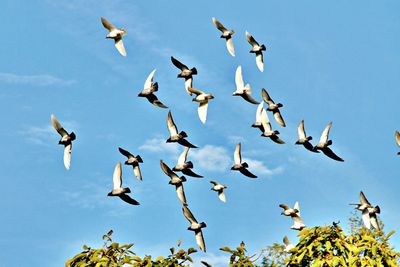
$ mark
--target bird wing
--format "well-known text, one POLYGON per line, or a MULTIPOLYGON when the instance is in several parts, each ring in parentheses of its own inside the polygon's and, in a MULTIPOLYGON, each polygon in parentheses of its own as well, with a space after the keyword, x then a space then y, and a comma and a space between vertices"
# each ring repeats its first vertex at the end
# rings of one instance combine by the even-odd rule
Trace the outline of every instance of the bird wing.
POLYGON ((191 87, 190 88, 189 86, 188 91, 197 95, 204 94, 204 92, 198 89, 191 87))
POLYGON ((205 124, 207 116, 208 105, 208 101, 204 102, 203 102, 199 104, 198 109, 198 115, 202 123, 205 124))
POLYGON ((230 56, 235 57, 235 52, 232 38, 227 38, 226 41, 226 45, 228 52, 232 55, 230 56))
POLYGON ((217 28, 219 30, 222 32, 228 31, 227 30, 217 19, 213 17, 212 20, 214 24, 217 28))
POLYGON ((128 158, 130 158, 134 157, 131 153, 126 150, 125 150, 120 147, 118 149, 120 153, 128 158))
POLYGON ((140 205, 140 203, 134 199, 129 196, 130 195, 125 194, 121 194, 119 195, 120 199, 121 199, 126 202, 132 205, 140 205))
POLYGON ((218 185, 221 183, 216 182, 218 181, 212 180, 209 182, 212 183, 214 185, 218 185))
POLYGON ((173 120, 171 111, 169 111, 167 119, 167 126, 171 137, 172 136, 178 135, 178 130, 173 120))
POLYGON ((258 125, 262 123, 262 116, 263 106, 263 102, 260 102, 260 103, 257 108, 256 113, 256 120, 255 124, 258 125))
POLYGON ((400 135, 399 131, 396 130, 395 133, 395 140, 397 145, 400 146, 400 135))
POLYGON ((146 96, 146 97, 150 103, 161 108, 169 108, 163 104, 160 100, 158 100, 157 96, 153 94, 150 94, 146 96))
POLYGON ((202 231, 200 229, 195 232, 195 234, 196 242, 200 249, 204 252, 206 252, 206 250, 204 238, 202 231))
POLYGON ((304 224, 303 220, 301 218, 297 213, 293 213, 292 215, 291 213, 291 217, 295 224, 299 225, 300 224, 304 224))
POLYGON ((181 70, 181 71, 186 70, 188 70, 188 67, 173 57, 171 55, 171 60, 174 66, 181 70))
POLYGON ((193 82, 193 81, 192 77, 189 77, 185 78, 185 89, 190 96, 193 94, 189 91, 189 88, 192 88, 193 82))
POLYGON ((326 147, 322 149, 322 152, 327 156, 332 159, 334 159, 334 160, 343 162, 344 160, 335 154, 329 147, 326 147))
POLYGON ((241 155, 241 143, 238 143, 236 146, 234 153, 234 163, 237 164, 241 164, 242 160, 241 155))
POLYGON ((223 202, 226 202, 226 199, 225 194, 223 190, 219 190, 221 191, 218 191, 218 195, 219 199, 223 202))
POLYGON ((251 94, 246 92, 240 96, 244 97, 242 98, 249 102, 253 104, 257 104, 261 103, 257 101, 250 95, 251 94))
POLYGON ((371 213, 369 214, 370 220, 371 225, 377 230, 380 230, 379 224, 375 213, 371 213))
POLYGON ((297 130, 298 134, 298 139, 302 139, 305 140, 306 138, 306 134, 304 126, 304 120, 301 120, 301 121, 298 126, 297 130))
POLYGON ((283 208, 285 210, 291 209, 290 208, 288 205, 284 204, 280 204, 279 207, 283 208))
POLYGON ((265 102, 270 105, 275 103, 269 95, 265 88, 262 88, 262 97, 265 102))
POLYGON ((182 208, 183 213, 185 217, 191 224, 196 223, 197 223, 197 221, 192 213, 187 206, 183 205, 182 208))
POLYGON ((202 178, 203 176, 197 174, 190 169, 185 169, 181 171, 183 172, 182 173, 189 176, 198 178, 202 178))
POLYGON ((201 261, 201 263, 207 267, 212 267, 212 265, 205 261, 201 261))
POLYGON ((110 31, 115 30, 116 28, 115 26, 111 24, 108 20, 102 17, 101 16, 101 21, 104 27, 110 31))
POLYGON ((242 69, 240 65, 239 65, 236 70, 235 75, 236 91, 239 92, 243 92, 244 88, 244 83, 242 75, 242 69))
POLYGON ((261 113, 261 122, 264 129, 264 131, 269 132, 267 131, 272 131, 272 127, 269 120, 267 113, 265 109, 263 109, 261 113))
POLYGON ((291 243, 287 236, 286 235, 283 239, 283 243, 287 246, 289 246, 291 243))
POLYGON ((283 127, 287 126, 286 125, 284 120, 279 110, 274 110, 273 113, 273 115, 276 121, 283 127))
POLYGON ((187 158, 187 155, 190 149, 189 147, 185 147, 185 149, 181 154, 178 159, 178 165, 181 165, 185 163, 187 158))
POLYGON ((253 46, 257 45, 258 47, 259 45, 257 41, 256 41, 250 33, 246 31, 246 40, 253 46))
POLYGON ((144 89, 151 88, 152 84, 153 84, 153 77, 156 71, 156 69, 154 69, 148 76, 144 84, 144 89))
POLYGON ((260 53, 256 53, 256 64, 258 68, 262 73, 264 70, 263 56, 262 52, 258 52, 260 53))
POLYGON ((183 184, 181 183, 176 185, 176 191, 178 198, 182 204, 183 206, 187 205, 187 203, 184 191, 183 184))
POLYGON ((332 126, 332 122, 328 123, 328 124, 323 131, 319 141, 319 143, 323 143, 324 144, 328 142, 329 134, 329 132, 332 126))
POLYGON ((122 56, 127 56, 127 55, 123 42, 121 37, 115 39, 115 46, 119 52, 122 56))
POLYGON ((64 129, 58 121, 56 117, 52 114, 51 115, 51 122, 56 131, 63 137, 63 136, 68 135, 67 131, 64 129))
POLYGON ((360 199, 360 203, 363 204, 367 204, 365 205, 371 206, 370 202, 369 202, 362 191, 361 190, 359 195, 360 199))
POLYGON ((192 144, 188 141, 186 139, 182 138, 183 139, 179 139, 178 142, 180 144, 183 146, 192 148, 196 148, 198 147, 192 144))
POLYGON ((70 169, 71 159, 71 153, 72 147, 72 143, 70 143, 64 147, 64 152, 63 159, 65 168, 68 170, 70 169))
POLYGON ((122 163, 118 162, 115 167, 113 175, 113 187, 114 189, 118 189, 121 188, 122 184, 122 171, 121 164, 122 163))
POLYGON ((257 176, 250 172, 248 169, 244 168, 240 168, 239 171, 244 175, 251 178, 257 178, 257 176))
POLYGON ((141 171, 139 165, 135 165, 133 168, 134 173, 137 178, 137 179, 141 181, 142 179, 141 171))
POLYGON ((367 229, 370 229, 370 223, 371 225, 370 218, 370 217, 368 209, 364 209, 362 212, 362 219, 364 224, 367 229))
POLYGON ((300 211, 299 203, 296 201, 294 205, 293 209, 297 210, 298 217, 299 216, 301 216, 300 211))
POLYGON ((165 174, 171 178, 175 178, 177 177, 179 178, 165 163, 161 160, 160 159, 160 164, 161 168, 165 174))
POLYGON ((281 139, 276 135, 273 135, 269 138, 276 143, 281 144, 286 144, 284 143, 286 142, 281 139))

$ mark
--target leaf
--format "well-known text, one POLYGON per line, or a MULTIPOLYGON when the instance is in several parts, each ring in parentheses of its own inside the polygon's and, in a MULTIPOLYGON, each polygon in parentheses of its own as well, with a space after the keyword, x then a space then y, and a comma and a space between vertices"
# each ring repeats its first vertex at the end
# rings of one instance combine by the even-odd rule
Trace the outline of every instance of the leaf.
POLYGON ((182 242, 181 238, 180 240, 179 238, 177 245, 179 248, 182 242))
POLYGON ((191 247, 191 248, 188 249, 188 254, 195 253, 198 251, 196 249, 191 247))

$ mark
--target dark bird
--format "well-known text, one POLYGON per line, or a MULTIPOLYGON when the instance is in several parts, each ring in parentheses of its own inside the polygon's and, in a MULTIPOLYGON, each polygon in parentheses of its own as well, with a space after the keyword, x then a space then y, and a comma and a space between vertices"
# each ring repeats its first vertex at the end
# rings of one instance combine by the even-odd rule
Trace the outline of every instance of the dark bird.
POLYGON ((143 162, 142 158, 138 155, 135 157, 134 155, 127 151, 119 147, 119 149, 118 147, 120 153, 128 158, 125 162, 124 164, 127 165, 131 165, 133 168, 134 173, 138 180, 142 180, 142 177, 139 165, 139 163, 143 163, 143 162))
POLYGON ((61 125, 58 121, 56 117, 52 114, 51 117, 51 122, 56 131, 60 134, 61 138, 57 144, 64 145, 64 150, 63 159, 65 168, 68 170, 70 169, 71 160, 72 142, 72 141, 76 139, 76 136, 74 132, 68 133, 61 125))
POLYGON ((185 88, 188 94, 191 95, 193 94, 187 89, 194 87, 193 86, 192 81, 193 77, 191 76, 196 75, 197 75, 197 70, 194 66, 192 69, 190 69, 185 65, 173 57, 171 55, 171 60, 174 66, 181 70, 181 74, 180 72, 177 76, 179 78, 184 78, 185 80, 185 88))
POLYGON ((253 37, 250 33, 246 31, 246 38, 249 43, 252 47, 252 48, 250 51, 250 53, 255 53, 256 57, 256 63, 258 68, 262 73, 264 69, 263 56, 262 51, 265 51, 266 49, 265 45, 264 44, 260 45, 253 37))
POLYGON ((253 104, 258 104, 260 103, 250 96, 251 91, 251 88, 249 84, 244 85, 244 83, 242 75, 242 70, 241 66, 238 66, 236 71, 235 74, 235 78, 236 90, 233 94, 233 96, 240 96, 247 101, 253 104))
POLYGON ((284 106, 280 103, 275 103, 264 88, 262 90, 262 97, 264 101, 268 104, 268 106, 267 110, 272 112, 275 119, 282 127, 284 127, 286 126, 284 120, 281 115, 279 108, 283 107, 284 106))
POLYGON ((234 154, 234 164, 231 168, 231 170, 239 171, 244 175, 251 178, 257 178, 257 176, 253 174, 248 170, 247 171, 248 165, 246 162, 242 162, 241 153, 241 143, 238 143, 236 146, 234 154))
POLYGON ((312 138, 311 136, 307 136, 305 131, 304 124, 304 120, 301 120, 301 121, 298 126, 297 131, 298 135, 298 139, 295 144, 298 145, 303 145, 306 149, 316 153, 319 153, 319 151, 315 149, 313 145, 309 142, 312 138))
POLYGON ((332 140, 329 140, 329 132, 332 126, 332 122, 330 122, 325 128, 320 138, 319 143, 313 148, 316 150, 320 150, 327 156, 334 160, 343 162, 344 160, 335 154, 328 146, 329 146, 332 144, 332 140))
POLYGON ((185 147, 185 149, 181 154, 178 159, 178 161, 176 165, 172 170, 175 171, 180 171, 184 174, 190 176, 198 178, 201 178, 204 177, 195 173, 191 170, 193 167, 193 163, 190 161, 186 162, 187 156, 190 148, 189 147, 185 147))
POLYGON ((174 185, 175 185, 178 198, 182 204, 183 205, 187 205, 186 199, 184 191, 183 182, 186 182, 186 178, 183 176, 180 177, 175 173, 161 160, 160 159, 160 164, 161 168, 166 175, 170 177, 170 179, 169 184, 174 185))
POLYGON ((129 204, 134 205, 138 205, 141 204, 137 201, 131 198, 127 193, 131 193, 131 191, 128 187, 126 188, 122 188, 122 171, 121 164, 119 161, 115 167, 113 175, 113 190, 107 194, 109 195, 107 196, 117 196, 121 198, 121 199, 129 204))
POLYGON ((122 56, 127 56, 126 52, 122 39, 122 35, 123 37, 126 33, 125 29, 122 28, 118 29, 104 18, 102 16, 101 21, 103 25, 109 32, 106 36, 106 38, 109 38, 114 40, 115 42, 115 46, 119 52, 122 56))
POLYGON ((192 144, 184 138, 188 137, 186 133, 187 132, 181 131, 178 135, 178 130, 175 123, 174 122, 172 116, 171 111, 168 112, 167 122, 168 132, 169 130, 170 136, 166 142, 169 143, 173 142, 177 142, 183 146, 194 148, 196 148, 198 147, 192 144))
POLYGON ((228 52, 232 55, 230 56, 235 57, 235 53, 232 38, 232 36, 235 32, 233 30, 229 30, 224 27, 217 19, 213 17, 212 20, 214 24, 217 28, 219 30, 223 33, 222 34, 220 37, 226 39, 226 45, 228 52))
POLYGON ((206 223, 202 222, 200 223, 196 220, 194 216, 187 206, 183 205, 182 208, 183 213, 186 218, 190 223, 191 224, 187 229, 191 231, 194 231, 197 245, 198 245, 200 249, 204 252, 206 252, 205 242, 204 239, 203 234, 201 229, 206 227, 206 223))
POLYGON ((153 83, 153 77, 156 70, 155 68, 149 75, 146 80, 144 84, 144 88, 142 90, 138 95, 140 97, 144 97, 152 104, 158 107, 163 108, 169 108, 163 104, 157 97, 154 93, 158 91, 158 84, 157 82, 153 83))

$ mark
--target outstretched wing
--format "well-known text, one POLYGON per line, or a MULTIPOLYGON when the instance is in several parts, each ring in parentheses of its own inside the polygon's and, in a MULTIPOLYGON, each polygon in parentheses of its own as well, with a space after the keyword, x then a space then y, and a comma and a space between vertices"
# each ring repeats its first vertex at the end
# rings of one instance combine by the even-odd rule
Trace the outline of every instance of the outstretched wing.
POLYGON ((262 73, 264 70, 263 56, 262 52, 258 52, 257 54, 256 52, 256 64, 258 68, 262 73))
POLYGON ((319 143, 327 143, 328 141, 329 136, 329 132, 332 126, 332 122, 330 122, 325 128, 321 135, 319 143))
POLYGON ((234 163, 237 164, 241 164, 242 160, 241 155, 241 143, 238 143, 236 146, 234 153, 234 163))
POLYGON ((196 223, 197 223, 197 221, 192 213, 187 206, 183 205, 185 206, 182 206, 182 210, 185 217, 191 224, 196 223))
POLYGON ((257 46, 255 45, 259 46, 258 42, 256 41, 250 33, 246 31, 246 40, 253 46, 257 46))
POLYGON ((51 122, 56 131, 63 137, 63 136, 68 135, 67 131, 64 129, 58 121, 56 117, 52 114, 51 115, 51 122))
POLYGON ((236 91, 241 92, 244 90, 244 83, 242 75, 242 69, 240 65, 239 65, 236 70, 235 75, 235 79, 236 89, 237 87, 236 91))
POLYGON ((257 176, 250 172, 248 169, 244 168, 240 168, 239 171, 244 175, 251 178, 257 178, 257 176))
POLYGON ((123 42, 121 37, 115 39, 115 46, 119 52, 122 56, 127 56, 127 55, 123 42))
POLYGON ((208 107, 208 100, 207 102, 203 102, 199 104, 198 109, 198 115, 202 123, 205 124, 206 122, 208 107))
POLYGON ((122 171, 121 164, 122 163, 118 162, 115 167, 113 175, 113 187, 114 189, 118 189, 121 188, 122 184, 122 171))
POLYGON ((332 159, 336 160, 337 161, 343 162, 344 160, 335 154, 329 147, 326 147, 322 149, 322 152, 327 156, 332 159))
POLYGON ((212 20, 214 24, 217 28, 219 30, 222 32, 228 31, 227 30, 216 18, 212 17, 212 20))
POLYGON ((64 152, 63 159, 65 168, 68 170, 70 169, 71 159, 72 143, 70 143, 64 147, 64 152))
POLYGON ((181 70, 181 71, 186 70, 188 70, 188 67, 173 57, 171 55, 171 60, 174 66, 181 70))
POLYGON ((134 205, 140 205, 140 203, 134 199, 129 196, 130 195, 125 194, 121 194, 119 195, 118 195, 121 199, 129 204, 134 205))
POLYGON ((178 135, 178 130, 173 120, 171 111, 168 112, 167 122, 167 126, 170 133, 170 136, 173 136, 178 135))
POLYGON ((115 30, 116 28, 115 26, 111 24, 108 20, 102 17, 101 16, 101 21, 104 27, 110 31, 115 30))
POLYGON ((118 149, 120 153, 128 158, 130 158, 134 157, 131 153, 126 150, 125 150, 120 147, 118 149))
POLYGON ((181 154, 178 159, 178 165, 181 165, 185 163, 187 158, 187 155, 190 149, 190 147, 185 147, 185 149, 181 154))
POLYGON ((226 45, 228 52, 232 55, 230 56, 235 57, 235 52, 232 38, 227 38, 226 41, 226 45))
POLYGON ((152 86, 153 82, 153 77, 156 71, 156 69, 154 69, 148 76, 144 84, 144 89, 150 88, 152 86))

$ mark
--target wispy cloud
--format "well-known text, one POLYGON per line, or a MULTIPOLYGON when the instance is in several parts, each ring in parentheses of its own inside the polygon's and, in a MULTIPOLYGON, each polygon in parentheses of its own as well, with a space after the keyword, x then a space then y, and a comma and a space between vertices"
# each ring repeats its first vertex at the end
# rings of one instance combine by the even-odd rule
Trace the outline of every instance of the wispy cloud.
POLYGON ((268 168, 263 162, 258 160, 247 158, 243 158, 243 161, 247 162, 251 171, 257 175, 273 175, 277 174, 282 173, 284 169, 280 166, 273 169, 268 168))
POLYGON ((201 257, 197 258, 198 257, 193 257, 195 261, 193 265, 195 267, 200 267, 205 265, 201 264, 201 261, 204 261, 208 263, 212 266, 218 267, 221 266, 227 266, 227 263, 229 263, 229 257, 224 255, 216 255, 212 253, 209 253, 205 256, 201 257))
POLYGON ((193 158, 196 162, 196 166, 204 170, 215 171, 224 171, 230 164, 231 160, 226 149, 220 146, 207 145, 202 148, 194 150, 192 150, 189 156, 193 158))
POLYGON ((63 86, 70 85, 76 83, 76 81, 74 80, 66 80, 50 75, 46 74, 40 75, 19 75, 11 73, 0 73, 0 83, 14 84, 27 85, 44 87, 45 86, 63 86))
POLYGON ((166 143, 165 139, 164 139, 160 137, 155 137, 145 141, 145 143, 138 148, 149 152, 157 153, 164 152, 169 153, 173 155, 175 155, 179 154, 179 150, 176 144, 170 144, 166 143))

